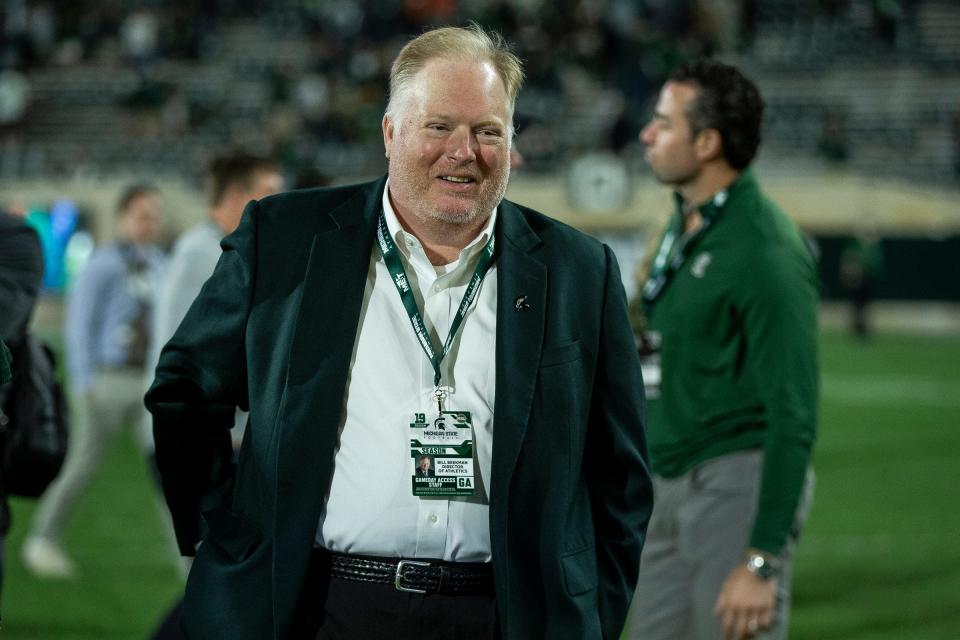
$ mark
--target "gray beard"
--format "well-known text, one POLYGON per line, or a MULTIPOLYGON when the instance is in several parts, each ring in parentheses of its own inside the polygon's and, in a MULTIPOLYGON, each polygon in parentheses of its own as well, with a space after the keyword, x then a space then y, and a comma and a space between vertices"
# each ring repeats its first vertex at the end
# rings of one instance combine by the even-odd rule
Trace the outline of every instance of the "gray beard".
POLYGON ((509 172, 503 184, 489 201, 480 201, 475 209, 461 212, 445 212, 433 209, 416 208, 413 213, 423 224, 431 226, 440 225, 470 226, 487 219, 492 212, 504 198, 509 180, 509 172))
POLYGON ((477 209, 464 212, 448 213, 435 210, 418 210, 416 215, 426 224, 439 223, 460 226, 467 226, 475 223, 478 219, 483 218, 494 208, 490 206, 490 211, 483 211, 479 206, 477 209))

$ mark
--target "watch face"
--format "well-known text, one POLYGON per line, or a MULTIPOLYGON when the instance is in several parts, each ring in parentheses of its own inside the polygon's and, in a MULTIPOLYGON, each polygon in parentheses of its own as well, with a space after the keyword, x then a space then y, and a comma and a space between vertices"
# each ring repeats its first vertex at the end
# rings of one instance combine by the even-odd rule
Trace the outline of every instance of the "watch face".
POLYGON ((606 213, 620 211, 628 207, 632 199, 632 182, 627 165, 622 159, 611 153, 599 152, 585 155, 577 159, 570 167, 567 177, 567 192, 569 201, 575 209, 588 213, 606 213))
POLYGON ((750 571, 762 579, 768 580, 778 575, 778 570, 773 563, 767 560, 764 556, 757 554, 752 554, 747 561, 747 566, 750 571))

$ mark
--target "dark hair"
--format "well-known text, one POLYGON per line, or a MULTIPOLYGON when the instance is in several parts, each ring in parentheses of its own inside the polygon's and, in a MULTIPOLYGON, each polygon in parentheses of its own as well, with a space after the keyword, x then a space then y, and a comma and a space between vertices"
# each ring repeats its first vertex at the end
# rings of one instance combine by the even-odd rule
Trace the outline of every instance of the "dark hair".
POLYGON ((123 216, 133 201, 144 196, 157 194, 159 191, 154 185, 145 183, 131 185, 126 187, 121 194, 117 202, 117 206, 116 210, 118 216, 123 216))
POLYGON ((236 184, 240 184, 246 187, 250 186, 255 174, 260 171, 267 172, 275 172, 279 170, 276 164, 269 158, 240 151, 224 153, 213 158, 209 165, 209 171, 211 199, 212 204, 217 204, 223 197, 228 188, 236 184))
POLYGON ((741 170, 747 167, 756 155, 761 139, 761 125, 763 110, 763 101, 756 86, 735 67, 712 60, 700 60, 680 67, 670 76, 669 81, 696 84, 698 92, 687 113, 694 134, 709 128, 717 130, 721 137, 724 157, 734 169, 741 170))

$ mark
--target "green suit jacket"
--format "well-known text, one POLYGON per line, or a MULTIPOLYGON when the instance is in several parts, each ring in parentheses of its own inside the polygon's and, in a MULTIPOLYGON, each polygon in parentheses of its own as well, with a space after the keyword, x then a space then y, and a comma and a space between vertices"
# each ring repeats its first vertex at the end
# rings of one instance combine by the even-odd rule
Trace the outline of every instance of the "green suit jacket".
MULTIPOLYGON (((153 416, 157 460, 182 553, 192 554, 201 539, 185 591, 184 621, 192 639, 295 638, 294 624, 321 511, 331 482, 336 437, 384 183, 384 179, 363 185, 286 193, 248 204, 238 231, 224 239, 222 260, 164 351, 146 402, 153 416), (229 432, 236 405, 251 411, 237 466, 232 464, 229 432)), ((634 590, 652 496, 643 425, 642 380, 616 261, 609 249, 577 231, 506 200, 500 206, 495 238, 498 281, 495 404, 489 521, 498 610, 505 639, 618 637, 634 590), (514 304, 523 295, 529 308, 514 304)))
POLYGON ((11 355, 6 345, 0 339, 0 387, 11 380, 12 376, 11 368, 10 364, 11 360, 11 355))

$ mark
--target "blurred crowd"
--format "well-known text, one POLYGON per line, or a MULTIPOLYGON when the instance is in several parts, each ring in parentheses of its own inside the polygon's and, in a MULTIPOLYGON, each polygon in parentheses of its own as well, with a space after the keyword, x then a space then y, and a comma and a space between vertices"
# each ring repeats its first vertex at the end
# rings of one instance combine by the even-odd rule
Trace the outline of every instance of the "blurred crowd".
MULTIPOLYGON (((389 62, 407 38, 431 26, 475 21, 499 31, 517 46, 528 76, 517 110, 518 139, 527 171, 555 170, 559 161, 596 148, 620 152, 634 142, 653 91, 679 63, 699 56, 748 50, 761 23, 775 19, 841 20, 865 3, 824 0, 802 10, 795 3, 728 0, 723 2, 643 0, 324 0, 261 3, 250 0, 219 0, 212 2, 138 3, 49 0, 7 0, 0 5, 0 136, 11 149, 30 138, 31 77, 48 71, 97 69, 89 93, 110 93, 124 143, 177 143, 179 156, 196 160, 179 166, 185 175, 197 175, 210 140, 276 156, 289 177, 323 166, 326 174, 379 173, 383 167, 379 151, 379 120, 385 101, 389 62), (222 70, 212 83, 190 81, 212 68, 222 70), (291 46, 304 55, 284 55, 291 46)), ((130 153, 107 154, 112 131, 104 131, 99 147, 35 152, 66 173, 80 167, 131 166, 130 153)), ((896 25, 914 14, 912 1, 865 2, 879 34, 896 39, 896 25)), ((145 151, 147 164, 179 165, 160 148, 145 151)))
MULTIPOLYGON (((565 0, 561 2, 488 0, 419 0, 370 2, 334 1, 263 3, 222 0, 218 2, 143 3, 41 2, 7 2, 1 17, 6 36, 0 58, 12 77, 5 81, 19 106, 9 118, 11 124, 26 122, 30 69, 89 65, 136 70, 137 84, 116 101, 127 111, 136 138, 181 138, 215 125, 222 112, 208 101, 194 99, 177 78, 163 72, 163 63, 198 65, 227 63, 218 39, 245 20, 256 19, 263 36, 278 42, 302 41, 310 54, 301 59, 268 61, 244 75, 244 81, 256 80, 265 103, 253 127, 233 127, 231 142, 273 153, 291 175, 313 164, 320 147, 377 145, 389 62, 407 37, 432 25, 474 20, 499 30, 517 44, 529 75, 518 117, 521 126, 530 130, 523 148, 530 167, 536 169, 558 153, 556 118, 563 110, 576 109, 578 94, 601 93, 595 105, 605 112, 601 142, 617 150, 635 138, 637 127, 624 114, 636 113, 679 60, 713 52, 719 44, 720 21, 739 17, 708 9, 716 3, 565 0)), ((590 145, 598 140, 591 130, 590 145)))

